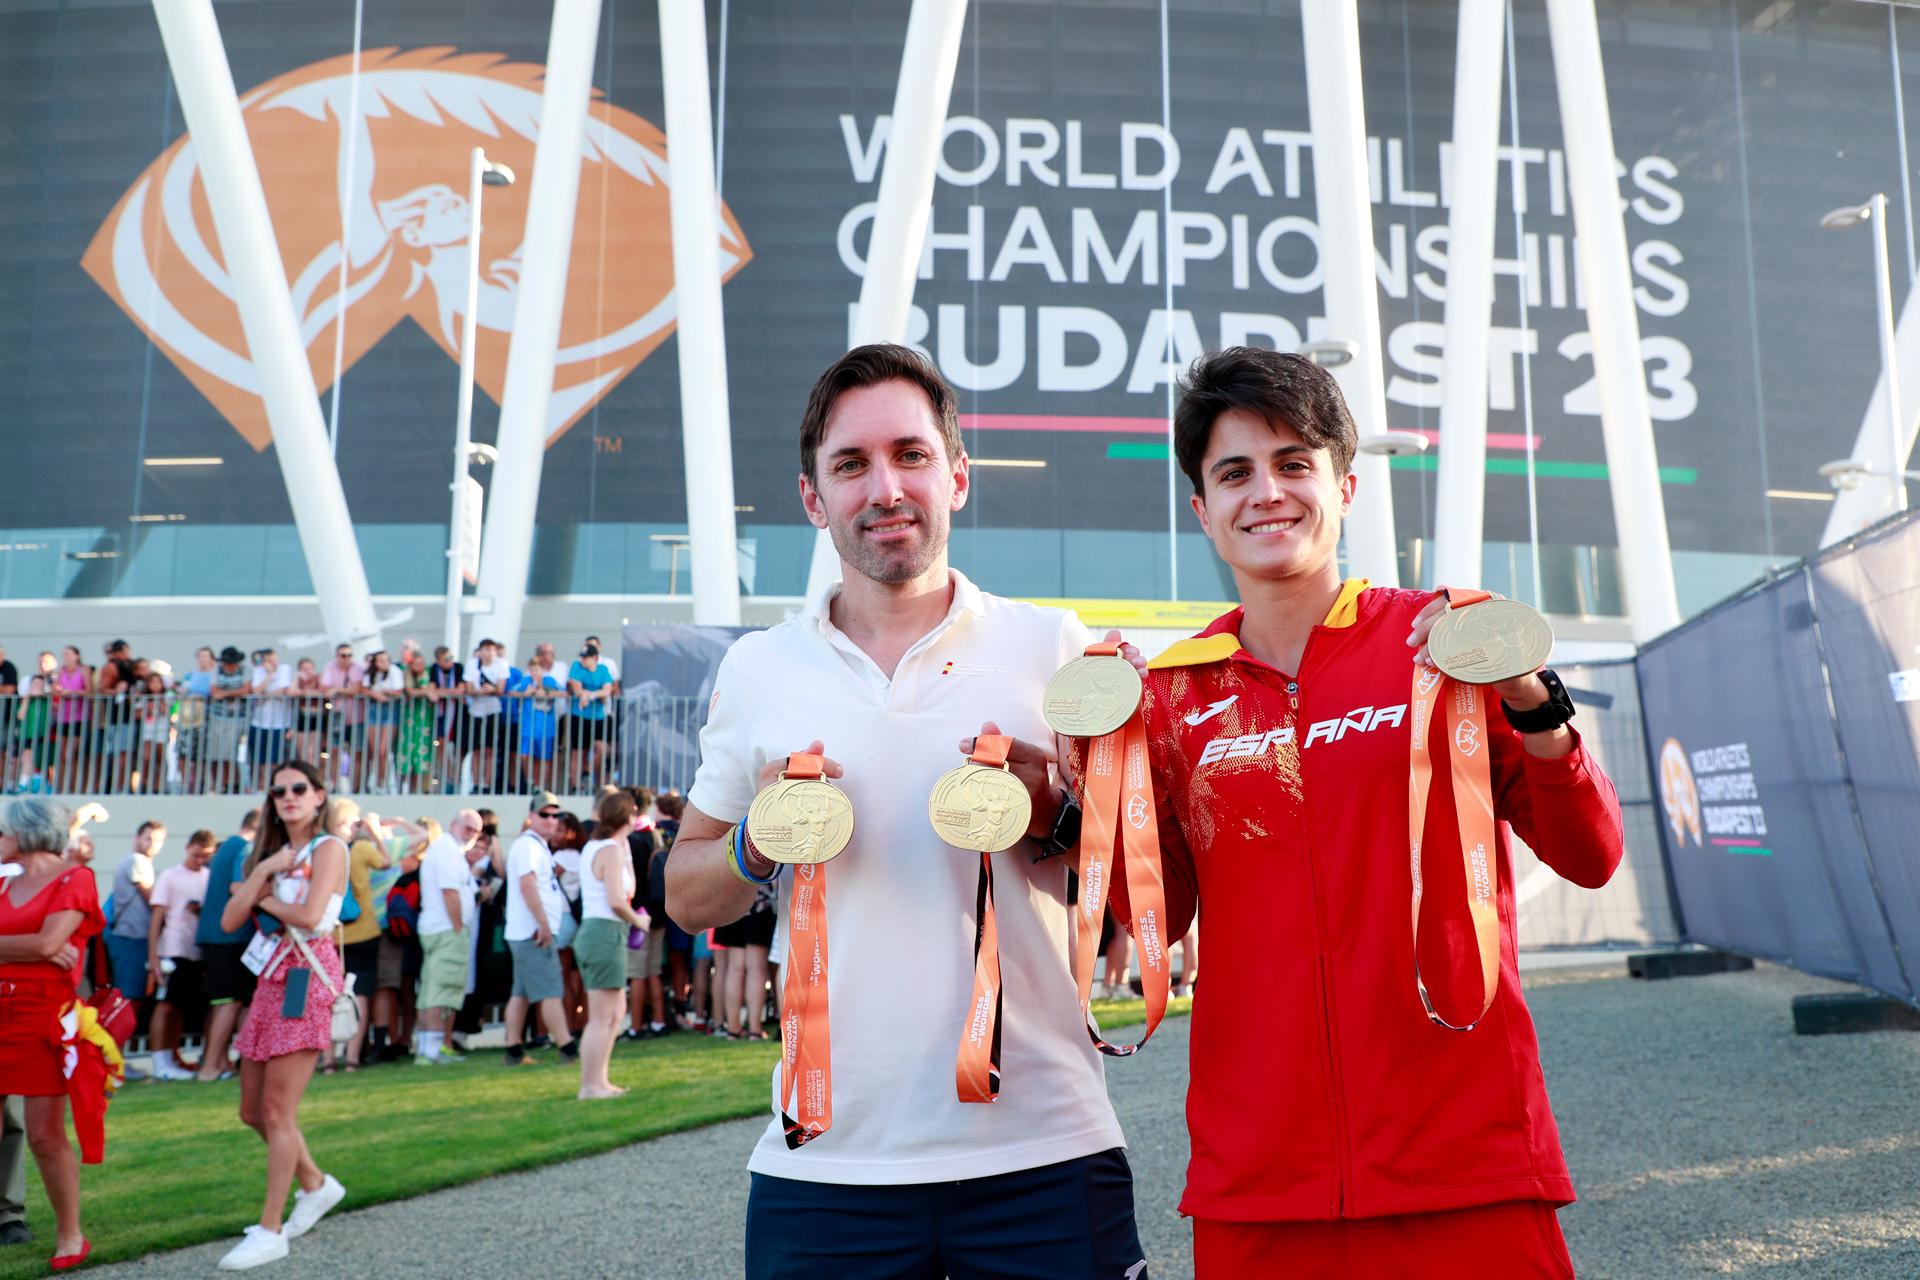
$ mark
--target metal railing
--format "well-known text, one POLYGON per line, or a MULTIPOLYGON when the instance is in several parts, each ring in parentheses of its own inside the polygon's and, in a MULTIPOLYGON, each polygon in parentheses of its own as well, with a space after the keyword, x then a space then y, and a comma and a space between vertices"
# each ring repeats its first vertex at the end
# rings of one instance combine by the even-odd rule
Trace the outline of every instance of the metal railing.
POLYGON ((219 795, 256 794, 266 789, 273 764, 293 757, 314 762, 343 792, 385 794, 522 794, 542 788, 565 794, 588 794, 607 783, 685 790, 691 785, 708 704, 705 699, 632 696, 580 708, 568 694, 548 691, 476 696, 423 687, 399 691, 291 691, 210 698, 187 692, 111 694, 23 694, 0 696, 0 790, 111 795, 146 794, 219 795))

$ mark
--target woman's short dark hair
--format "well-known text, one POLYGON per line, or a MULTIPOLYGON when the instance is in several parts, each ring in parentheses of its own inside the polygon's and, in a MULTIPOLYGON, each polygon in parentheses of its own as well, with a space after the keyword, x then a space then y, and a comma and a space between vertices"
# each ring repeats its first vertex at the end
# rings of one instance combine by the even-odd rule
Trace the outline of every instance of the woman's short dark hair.
POLYGON ((1357 428, 1337 383, 1326 369, 1303 356, 1240 345, 1202 354, 1181 379, 1174 424, 1175 457, 1197 494, 1204 494, 1203 465, 1213 426, 1222 414, 1239 409, 1272 425, 1290 427, 1311 447, 1328 449, 1337 478, 1349 471, 1357 442, 1357 428))
POLYGON ((833 408, 842 393, 894 380, 908 381, 926 393, 950 465, 958 460, 963 450, 957 423, 957 395, 931 362, 913 348, 893 343, 875 343, 854 348, 826 369, 813 386, 801 423, 800 452, 802 471, 809 481, 816 481, 815 461, 833 408))

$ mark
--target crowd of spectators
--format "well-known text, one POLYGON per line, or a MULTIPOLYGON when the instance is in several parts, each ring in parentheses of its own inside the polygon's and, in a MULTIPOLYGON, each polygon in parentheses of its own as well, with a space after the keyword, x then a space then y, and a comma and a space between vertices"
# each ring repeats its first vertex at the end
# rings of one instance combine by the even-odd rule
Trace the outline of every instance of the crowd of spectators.
POLYGON ((414 641, 359 657, 344 643, 321 666, 310 656, 288 662, 273 648, 199 647, 188 671, 133 654, 126 640, 111 641, 98 665, 89 665, 77 645, 41 654, 25 680, 0 648, 0 790, 89 794, 234 793, 263 790, 273 766, 291 758, 315 762, 340 790, 386 794, 524 794, 537 788, 583 794, 618 780, 619 683, 616 662, 602 654, 598 636, 588 636, 562 668, 552 643, 542 643, 518 666, 492 638, 482 638, 464 662, 442 645, 429 653, 414 641))
MULTIPOLYGON (((736 925, 690 936, 673 925, 665 911, 665 867, 685 804, 679 793, 607 786, 584 819, 543 790, 505 819, 491 808, 463 809, 448 823, 381 816, 342 796, 330 800, 332 830, 348 844, 348 891, 358 909, 344 911, 338 942, 361 1012, 359 1034, 322 1057, 322 1072, 349 1071, 400 1060, 431 1067, 462 1062, 468 1038, 495 1020, 504 1021, 507 1066, 526 1066, 549 1052, 570 1063, 585 1057, 582 1097, 614 1096, 605 1057, 615 1043, 690 1032, 736 1039, 765 1039, 777 1016, 778 969, 770 960, 776 909, 770 889, 736 925)), ((93 970, 141 1006, 154 1080, 220 1080, 235 1071, 231 1043, 252 992, 252 975, 240 962, 254 929, 224 930, 220 919, 261 817, 249 810, 230 835, 199 829, 187 836, 185 860, 156 875, 154 865, 171 836, 159 821, 146 821, 115 868, 93 970), (197 1061, 182 1057, 181 1044, 198 1041, 197 1061)), ((91 859, 91 843, 69 850, 70 860, 91 859)))
POLYGON ((0 1014, 0 1051, 10 1084, 0 1151, 0 1247, 33 1239, 25 1218, 25 1152, 30 1146, 55 1217, 54 1271, 83 1265, 92 1250, 80 1224, 80 1165, 102 1162, 107 1106, 121 1079, 144 1078, 122 1061, 144 1025, 152 1082, 240 1079, 239 1118, 265 1140, 266 1194, 261 1217, 221 1259, 221 1270, 246 1269, 287 1257, 290 1244, 345 1198, 346 1187, 312 1160, 297 1115, 313 1070, 355 1072, 400 1059, 437 1070, 465 1063, 469 1038, 504 1012, 507 1069, 529 1068, 549 1045, 579 1070, 578 1098, 589 1103, 625 1095, 608 1071, 616 1042, 692 1032, 762 1039, 778 1017, 776 973, 768 968, 774 901, 758 901, 739 924, 695 938, 673 928, 663 907, 665 874, 685 804, 679 794, 603 786, 587 823, 546 790, 535 790, 510 839, 494 810, 462 808, 447 823, 386 819, 331 791, 311 762, 289 758, 271 768, 264 807, 246 812, 228 837, 201 828, 186 836, 184 859, 155 873, 171 834, 158 819, 141 823, 101 902, 87 826, 108 816, 97 802, 71 813, 48 798, 19 797, 0 807, 0 863, 29 890, 24 907, 0 893, 0 961, 10 996, 0 1014), (65 1129, 69 1107, 79 1145, 78 1161, 65 1129))

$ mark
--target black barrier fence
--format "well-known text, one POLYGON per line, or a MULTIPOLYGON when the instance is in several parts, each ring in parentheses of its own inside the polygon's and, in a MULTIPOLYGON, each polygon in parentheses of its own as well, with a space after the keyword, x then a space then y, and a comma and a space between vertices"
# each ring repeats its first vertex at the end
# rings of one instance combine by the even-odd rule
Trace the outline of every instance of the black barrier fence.
POLYGON ((1638 684, 1632 659, 1557 664, 1556 668, 1577 704, 1576 722, 1584 744, 1615 785, 1624 818, 1626 854, 1609 884, 1595 891, 1570 884, 1532 856, 1516 838, 1515 888, 1517 940, 1523 948, 1669 945, 1681 939, 1666 875, 1658 828, 1658 808, 1649 779, 1638 684))
MULTIPOLYGON (((1578 724, 1585 742, 1616 784, 1626 822, 1626 858, 1609 885, 1595 892, 1567 883, 1516 842, 1515 887, 1519 943, 1527 948, 1671 945, 1680 938, 1665 874, 1658 831, 1658 808, 1648 774, 1637 683, 1631 660, 1561 665, 1560 670, 1580 706, 1578 724)), ((632 624, 626 628, 623 655, 623 724, 619 739, 619 777, 658 789, 689 789, 699 761, 699 734, 709 710, 715 672, 727 649, 746 629, 632 624)))
POLYGON ((181 687, 129 695, 45 693, 0 696, 0 790, 92 795, 227 795, 260 793, 276 763, 294 758, 314 762, 341 790, 369 794, 523 794, 536 789, 584 795, 609 782, 686 787, 706 704, 694 698, 601 699, 586 704, 553 687, 534 692, 467 695, 417 683, 378 690, 281 690, 270 694, 236 693, 210 698, 181 687))
POLYGON ((1658 826, 1685 938, 1784 963, 1811 973, 1857 982, 1909 1002, 1920 995, 1920 671, 1920 519, 1910 515, 1783 571, 1644 647, 1636 660, 1649 761, 1661 807, 1658 826))

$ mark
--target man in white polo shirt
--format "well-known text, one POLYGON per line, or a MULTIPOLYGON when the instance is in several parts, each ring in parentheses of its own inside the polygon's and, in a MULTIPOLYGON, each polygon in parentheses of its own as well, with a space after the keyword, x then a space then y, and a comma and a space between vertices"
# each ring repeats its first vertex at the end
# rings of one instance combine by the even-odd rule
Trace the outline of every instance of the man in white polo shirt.
POLYGON ((420 906, 418 928, 423 954, 417 1001, 423 1031, 416 1066, 463 1062, 465 1057, 445 1045, 453 1016, 465 1001, 470 950, 468 927, 475 918, 475 901, 478 889, 467 856, 481 833, 482 822, 477 810, 460 809, 441 835, 428 845, 421 857, 419 875, 420 906))
POLYGON ((879 344, 850 351, 816 382, 802 425, 800 491, 810 522, 831 532, 845 581, 813 599, 798 618, 740 639, 723 659, 689 804, 667 867, 667 910, 689 932, 731 923, 780 868, 729 837, 790 752, 818 752, 855 809, 853 841, 824 870, 831 907, 828 953, 831 1125, 791 1150, 776 1101, 774 1120, 753 1150, 746 1273, 755 1280, 840 1274, 857 1258, 863 1275, 1044 1274, 1054 1278, 1143 1276, 1123 1139, 1106 1092, 1101 1062, 1084 1029, 1068 967, 1065 860, 1035 857, 1066 842, 1062 796, 1048 768, 1052 739, 1040 712, 1045 681, 1091 639, 1073 615, 989 597, 946 563, 950 518, 967 500, 969 478, 951 390, 928 361, 909 348, 879 344), (992 858, 1004 1009, 997 1102, 959 1101, 955 1057, 972 1001, 979 857, 945 844, 928 824, 928 794, 977 733, 1007 733, 1017 741, 1011 760, 1034 800, 1029 839, 992 858))
POLYGON ((564 1058, 577 1059, 578 1047, 568 1030, 561 1003, 563 984, 554 933, 563 905, 551 855, 551 842, 562 829, 560 801, 548 791, 534 792, 526 828, 515 840, 507 853, 505 875, 507 899, 504 932, 514 966, 511 993, 505 1012, 506 1064, 514 1067, 537 1061, 524 1052, 523 1035, 530 1009, 537 1009, 564 1058))

